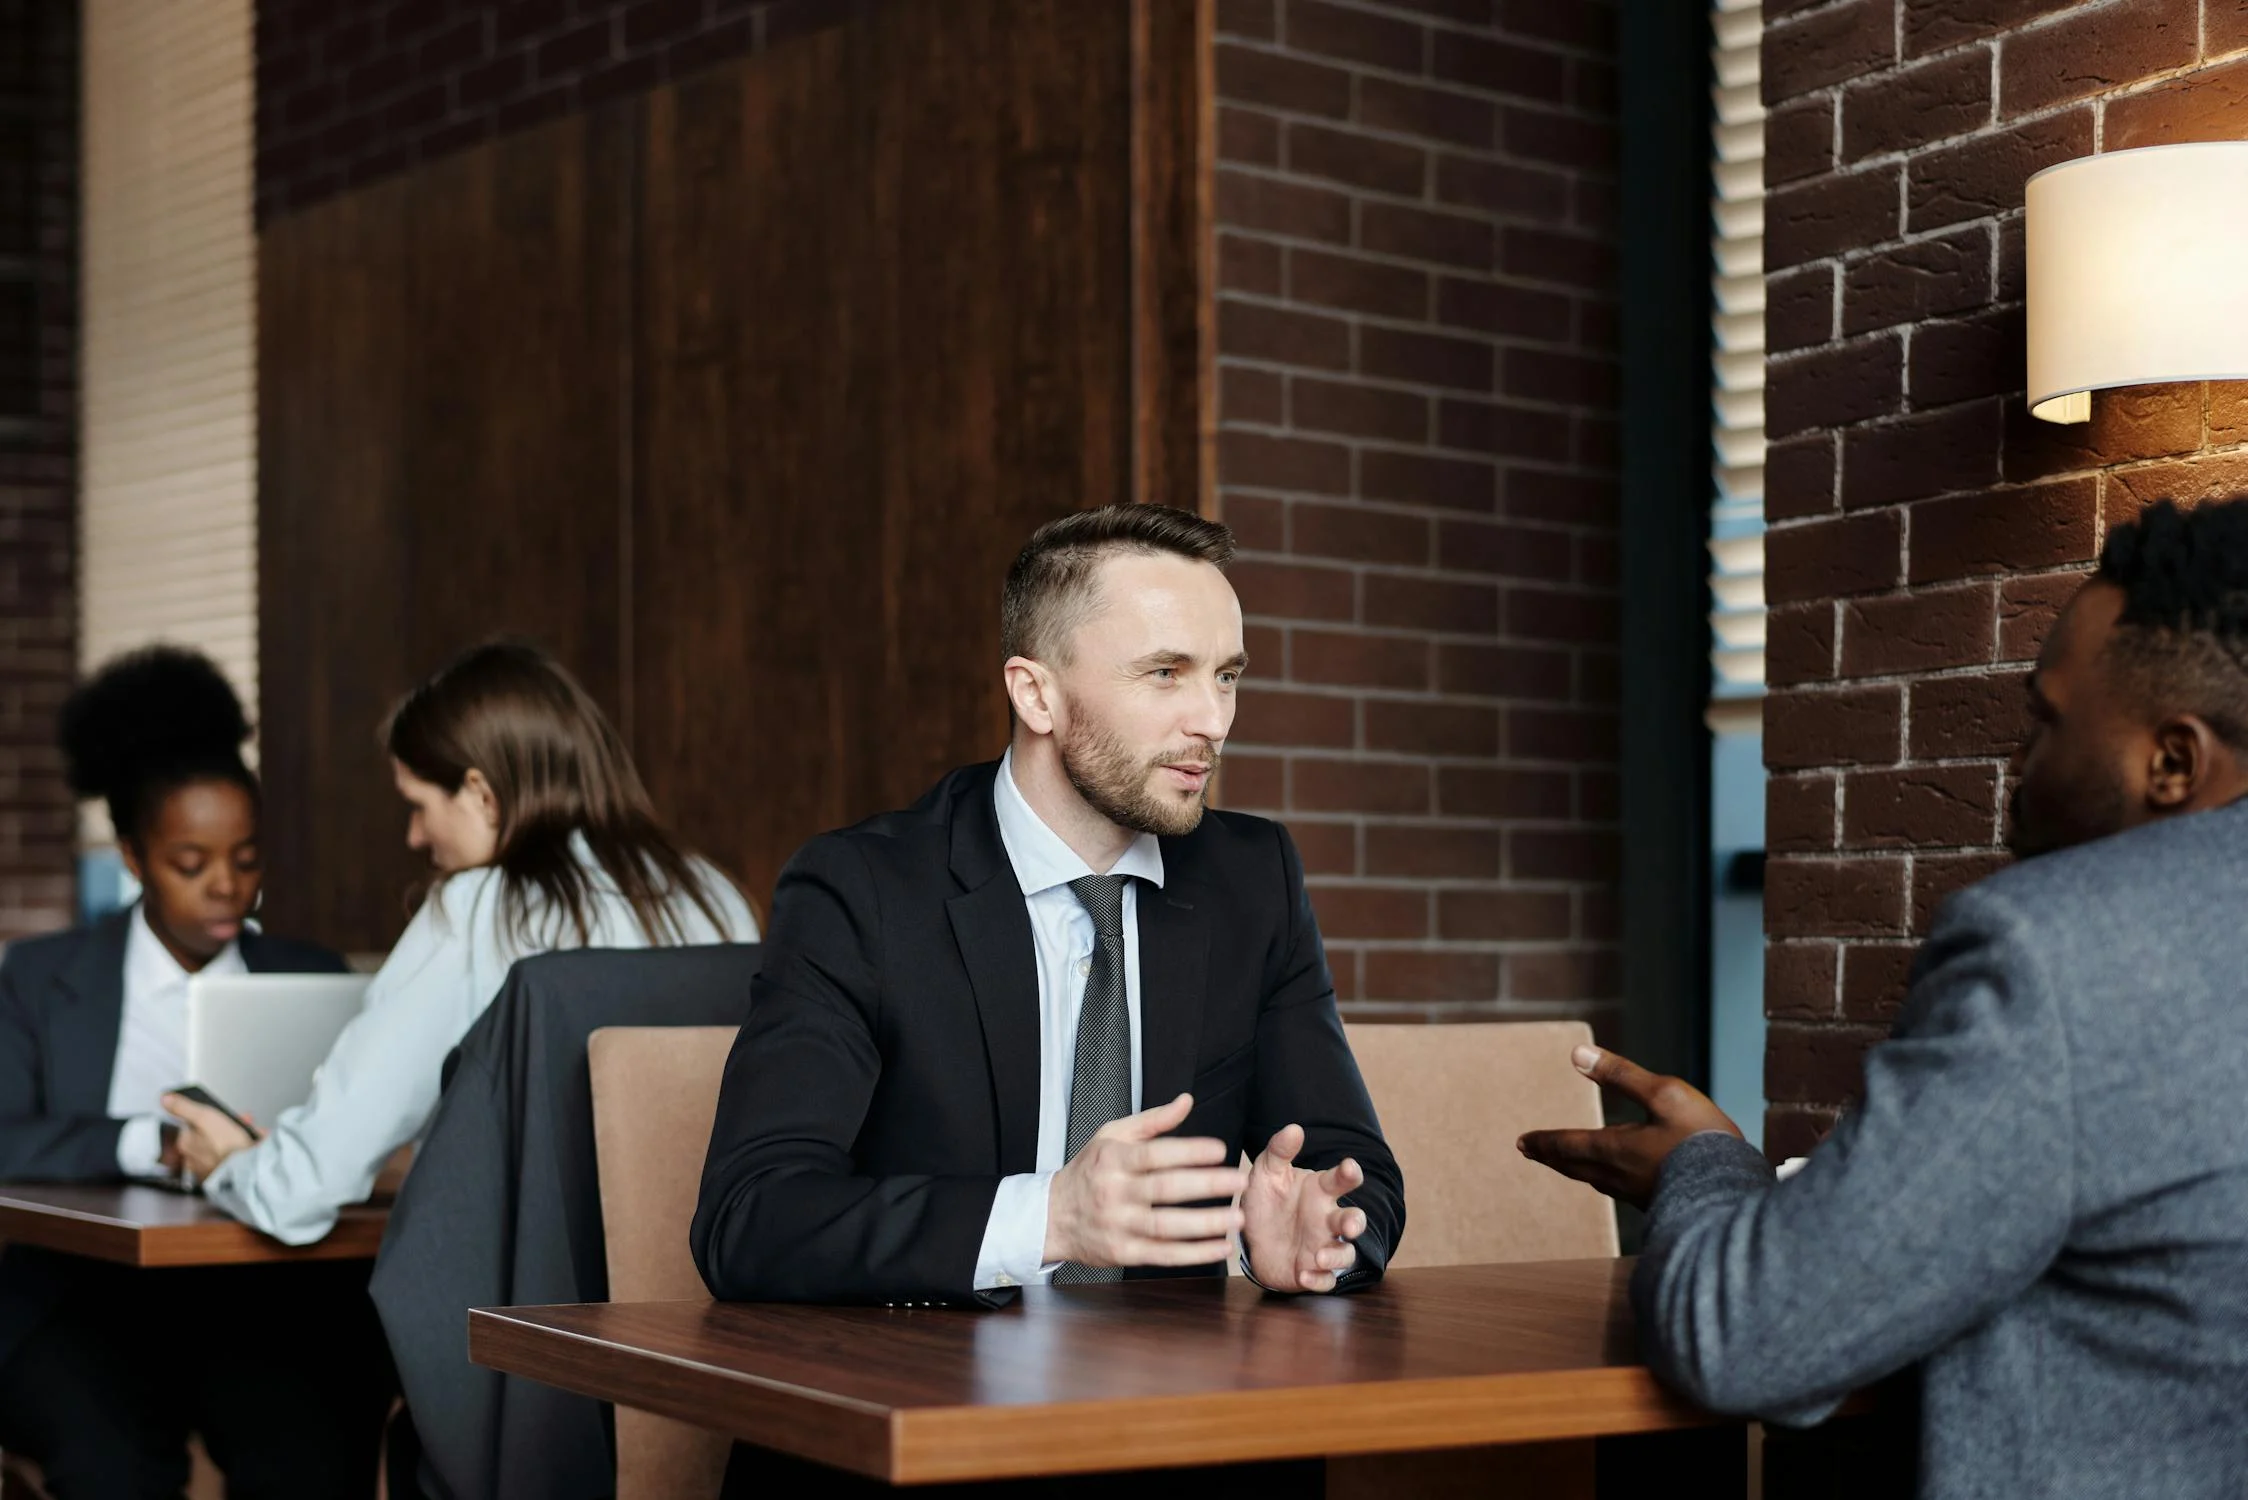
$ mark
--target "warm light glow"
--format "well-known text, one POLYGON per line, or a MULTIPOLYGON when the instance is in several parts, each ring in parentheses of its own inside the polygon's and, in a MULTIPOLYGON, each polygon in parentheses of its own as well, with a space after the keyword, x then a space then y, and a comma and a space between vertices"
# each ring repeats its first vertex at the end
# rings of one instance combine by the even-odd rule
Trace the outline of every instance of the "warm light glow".
POLYGON ((2055 423, 2090 420, 2090 391, 2137 384, 2207 380, 2248 380, 2248 142, 2215 142, 2144 148, 2079 159, 2039 172, 2027 184, 2026 211, 2027 393, 2033 415, 2055 423))

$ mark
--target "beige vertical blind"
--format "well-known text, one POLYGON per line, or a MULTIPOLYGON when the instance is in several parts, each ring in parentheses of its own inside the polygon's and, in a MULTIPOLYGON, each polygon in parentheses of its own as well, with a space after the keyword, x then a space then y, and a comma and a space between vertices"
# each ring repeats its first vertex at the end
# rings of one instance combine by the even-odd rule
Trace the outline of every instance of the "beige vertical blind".
MULTIPOLYGON (((208 650, 234 681, 254 719, 257 700, 255 530, 255 239, 252 208, 254 47, 252 0, 85 0, 84 59, 80 654, 82 666, 159 639, 208 650)), ((106 841, 106 829, 88 828, 90 841, 106 841)))
POLYGON ((1765 609, 1763 583, 1764 387, 1763 165, 1765 113, 1759 98, 1761 21, 1760 0, 1716 0, 1712 7, 1714 76, 1712 242, 1713 264, 1713 506, 1711 532, 1713 725, 1720 728, 1753 727, 1764 684, 1765 609))

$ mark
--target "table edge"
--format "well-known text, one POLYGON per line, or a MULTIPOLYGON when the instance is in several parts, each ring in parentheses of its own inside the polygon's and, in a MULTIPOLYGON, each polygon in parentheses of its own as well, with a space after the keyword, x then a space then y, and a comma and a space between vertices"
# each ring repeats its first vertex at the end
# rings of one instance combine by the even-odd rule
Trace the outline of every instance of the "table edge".
POLYGON ((637 1381, 569 1357, 616 1351, 610 1340, 518 1316, 532 1309, 470 1309, 469 1358, 480 1366, 675 1420, 898 1485, 1145 1469, 1150 1428, 1166 1429, 1161 1466, 1387 1453, 1627 1435, 1744 1421, 1705 1410, 1660 1385, 1645 1366, 1516 1371, 1373 1383, 1312 1385, 1116 1398, 1088 1402, 891 1407, 669 1354, 635 1349, 628 1357, 663 1368, 719 1378, 718 1398, 668 1399, 637 1381), (801 1403, 837 1420, 833 1430, 808 1426, 801 1403))

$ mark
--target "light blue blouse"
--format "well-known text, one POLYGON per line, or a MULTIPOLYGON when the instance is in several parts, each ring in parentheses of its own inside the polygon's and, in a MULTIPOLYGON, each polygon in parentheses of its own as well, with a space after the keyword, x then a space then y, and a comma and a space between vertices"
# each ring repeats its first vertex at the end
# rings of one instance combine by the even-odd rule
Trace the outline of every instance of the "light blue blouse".
MULTIPOLYGON (((530 954, 579 946, 575 924, 529 889, 526 926, 537 940, 523 945, 503 920, 499 871, 486 867, 455 874, 434 889, 366 990, 362 1011, 344 1030, 315 1076, 311 1098, 277 1117, 266 1140, 229 1158, 203 1183, 206 1196, 231 1215, 289 1244, 310 1244, 328 1233, 343 1206, 365 1200, 394 1150, 419 1137, 437 1107, 443 1061, 495 998, 512 963, 530 954)), ((758 940, 758 924, 741 896, 713 868, 697 862, 711 904, 725 920, 716 928, 690 898, 676 894, 666 905, 688 944, 758 940)), ((592 932, 586 946, 624 948, 651 946, 629 904, 596 863, 581 837, 572 846, 593 877, 592 932)))

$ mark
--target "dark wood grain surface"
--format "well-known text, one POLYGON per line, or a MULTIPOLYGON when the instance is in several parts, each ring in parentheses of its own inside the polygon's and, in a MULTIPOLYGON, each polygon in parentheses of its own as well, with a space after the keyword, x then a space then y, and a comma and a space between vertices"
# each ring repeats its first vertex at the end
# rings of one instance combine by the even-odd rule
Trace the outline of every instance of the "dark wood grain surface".
POLYGON ((366 1204, 345 1209, 335 1228, 317 1244, 289 1247, 235 1220, 199 1196, 138 1185, 0 1184, 0 1241, 26 1244, 126 1265, 148 1267, 233 1265, 298 1261, 372 1259, 379 1248, 387 1218, 387 1207, 366 1204))
POLYGON ((502 137, 268 224, 260 240, 261 677, 270 926, 354 951, 385 949, 402 926, 414 874, 374 727, 393 698, 452 652, 494 631, 527 634, 558 651, 620 724, 665 819, 764 900, 781 865, 812 834, 913 800, 943 771, 1004 747, 996 611, 1003 570, 1035 524, 1073 508, 1133 497, 1206 505, 1210 480, 1210 0, 955 0, 852 8, 834 23, 608 108, 502 137))
POLYGON ((1344 1298, 1269 1299, 1238 1278, 1031 1291, 1005 1311, 833 1308, 681 1302, 476 1311, 470 1315, 470 1351, 476 1362, 893 1482, 910 1483, 1565 1440, 1691 1427, 1718 1420, 1661 1389, 1639 1359, 1626 1292, 1628 1260, 1403 1270, 1371 1293, 1344 1298))

